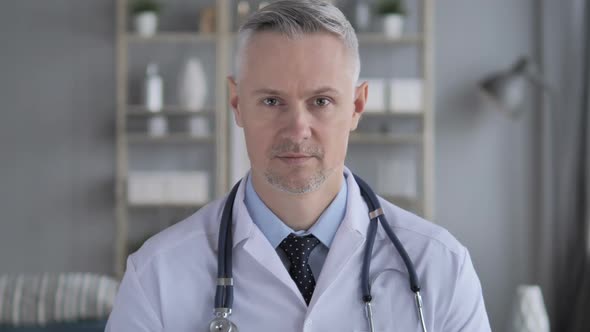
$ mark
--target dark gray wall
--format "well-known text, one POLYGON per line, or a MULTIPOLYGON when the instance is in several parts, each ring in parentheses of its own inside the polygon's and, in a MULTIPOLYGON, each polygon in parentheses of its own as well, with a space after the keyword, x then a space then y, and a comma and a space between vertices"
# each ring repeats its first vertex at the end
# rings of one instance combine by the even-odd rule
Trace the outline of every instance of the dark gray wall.
POLYGON ((34 0, 4 1, 0 13, 0 88, 1 116, 0 125, 0 244, 0 272, 79 271, 107 272, 112 270, 112 246, 114 230, 113 213, 114 136, 113 125, 115 111, 114 62, 114 1, 87 1, 55 0, 48 2, 34 0))
MULTIPOLYGON (((114 64, 114 1, 89 1, 55 0, 48 2, 24 0, 4 3, 0 16, 0 98, 2 107, 0 125, 0 208, 2 212, 0 223, 0 272, 79 271, 112 272, 114 234, 112 182, 114 175, 115 156, 113 132, 115 87, 114 64)), ((436 222, 446 227, 469 248, 483 284, 487 305, 494 330, 505 330, 515 285, 528 281, 530 268, 527 262, 530 255, 530 230, 534 227, 532 189, 532 112, 516 122, 481 105, 474 86, 486 73, 507 67, 519 54, 533 54, 535 49, 534 12, 535 0, 447 0, 437 4, 435 33, 436 95, 436 222)))

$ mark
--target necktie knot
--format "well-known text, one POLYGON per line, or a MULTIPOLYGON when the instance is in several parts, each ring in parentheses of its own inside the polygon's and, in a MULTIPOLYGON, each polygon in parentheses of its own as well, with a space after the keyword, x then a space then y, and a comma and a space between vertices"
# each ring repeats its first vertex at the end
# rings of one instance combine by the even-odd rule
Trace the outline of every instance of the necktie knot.
POLYGON ((288 258, 292 264, 306 264, 308 260, 309 256, 311 252, 320 242, 314 235, 298 236, 292 233, 291 233, 281 242, 279 246, 286 254, 288 258))

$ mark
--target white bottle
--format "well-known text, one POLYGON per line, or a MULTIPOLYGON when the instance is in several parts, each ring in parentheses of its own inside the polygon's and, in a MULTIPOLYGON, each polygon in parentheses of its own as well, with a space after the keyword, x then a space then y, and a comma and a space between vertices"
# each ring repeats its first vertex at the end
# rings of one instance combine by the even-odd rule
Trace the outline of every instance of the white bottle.
POLYGON ((152 63, 147 66, 145 82, 144 83, 144 103, 147 109, 152 112, 157 112, 162 110, 163 102, 163 84, 162 79, 158 73, 158 66, 152 63))
MULTIPOLYGON (((158 68, 156 64, 149 64, 147 67, 144 88, 144 104, 148 111, 156 113, 162 111, 163 103, 163 84, 162 79, 158 73, 158 68)), ((153 116, 148 119, 148 134, 151 136, 164 136, 168 130, 168 126, 167 119, 163 116, 153 116)))

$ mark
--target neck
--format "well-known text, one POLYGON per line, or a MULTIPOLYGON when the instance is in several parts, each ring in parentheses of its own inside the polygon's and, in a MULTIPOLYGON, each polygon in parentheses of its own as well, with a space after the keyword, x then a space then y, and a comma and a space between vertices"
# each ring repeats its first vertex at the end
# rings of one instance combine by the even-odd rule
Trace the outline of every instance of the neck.
POLYGON ((330 204, 334 199, 340 190, 344 178, 342 170, 338 170, 331 173, 323 184, 316 190, 312 192, 303 194, 293 194, 282 191, 272 186, 264 179, 263 175, 259 175, 252 171, 251 173, 253 186, 256 192, 268 208, 280 219, 288 226, 295 231, 304 230, 308 230, 318 219, 323 212, 330 204))

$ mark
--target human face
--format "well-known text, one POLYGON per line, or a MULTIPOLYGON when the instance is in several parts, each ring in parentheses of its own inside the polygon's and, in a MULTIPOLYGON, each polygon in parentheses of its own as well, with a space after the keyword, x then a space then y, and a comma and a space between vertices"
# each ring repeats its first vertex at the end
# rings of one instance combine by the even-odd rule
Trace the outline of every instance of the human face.
POLYGON ((355 88, 353 80, 353 63, 343 42, 337 37, 328 33, 305 34, 294 40, 274 32, 261 32, 252 35, 245 50, 238 82, 229 77, 230 99, 237 125, 243 127, 254 180, 261 178, 279 190, 297 194, 311 192, 321 187, 331 174, 342 174, 350 131, 356 128, 365 103, 367 92, 366 82, 355 88))

